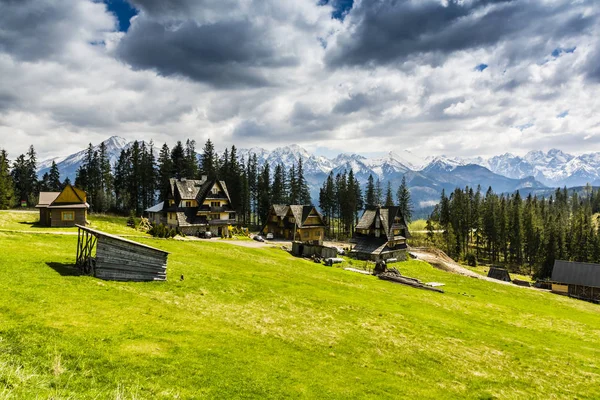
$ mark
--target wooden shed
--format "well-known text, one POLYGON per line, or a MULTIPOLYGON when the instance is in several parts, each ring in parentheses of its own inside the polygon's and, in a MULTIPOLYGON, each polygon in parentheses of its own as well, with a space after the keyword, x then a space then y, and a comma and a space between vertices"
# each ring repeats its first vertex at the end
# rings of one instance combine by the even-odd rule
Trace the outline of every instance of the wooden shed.
POLYGON ((511 282, 511 280, 510 276, 508 272, 505 268, 491 266, 489 270, 487 276, 494 279, 507 282, 511 282))
POLYGON ((600 303, 600 264, 591 263, 575 262, 560 260, 556 260, 553 268, 551 281, 553 292, 584 300, 600 303))
POLYGON ((84 274, 91 275, 104 280, 131 281, 166 281, 166 275, 168 252, 149 246, 79 225, 77 225, 78 231, 77 259, 76 265, 84 274))
POLYGON ((87 222, 87 211, 89 208, 87 201, 85 192, 69 184, 68 183, 62 192, 41 192, 39 196, 39 200, 36 206, 40 212, 40 225, 50 227, 73 227, 78 224, 84 226, 87 222))

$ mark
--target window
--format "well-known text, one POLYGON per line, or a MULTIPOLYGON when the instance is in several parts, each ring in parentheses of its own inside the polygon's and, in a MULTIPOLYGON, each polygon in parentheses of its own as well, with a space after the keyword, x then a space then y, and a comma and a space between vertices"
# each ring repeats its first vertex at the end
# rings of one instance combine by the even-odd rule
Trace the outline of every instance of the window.
POLYGON ((209 219, 219 219, 220 217, 220 215, 218 214, 210 214, 209 217, 209 219))
POLYGON ((294 224, 295 222, 295 218, 294 217, 290 217, 289 220, 290 223, 294 224))
POLYGON ((61 216, 61 220, 64 221, 74 221, 74 212, 72 211, 68 211, 66 212, 62 212, 61 216))
POLYGON ((191 201, 187 201, 185 202, 186 206, 186 207, 190 207, 192 206, 192 202, 191 201))
POLYGON ((310 232, 308 231, 304 231, 303 233, 303 237, 305 238, 309 238, 310 236, 310 232))
POLYGON ((212 192, 214 194, 218 194, 219 192, 219 188, 215 185, 214 187, 213 185, 212 192))
POLYGON ((211 203, 211 207, 220 207, 220 202, 216 201, 212 201, 211 203))

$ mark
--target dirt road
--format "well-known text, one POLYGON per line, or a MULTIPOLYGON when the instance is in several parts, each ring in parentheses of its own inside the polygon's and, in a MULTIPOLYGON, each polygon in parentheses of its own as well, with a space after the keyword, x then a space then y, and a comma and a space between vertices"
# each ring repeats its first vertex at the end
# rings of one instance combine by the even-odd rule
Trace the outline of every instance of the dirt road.
POLYGON ((409 253, 415 258, 427 262, 437 268, 445 271, 459 274, 500 284, 512 285, 512 283, 493 279, 476 273, 464 267, 457 263, 441 251, 433 249, 421 248, 412 248, 409 253))

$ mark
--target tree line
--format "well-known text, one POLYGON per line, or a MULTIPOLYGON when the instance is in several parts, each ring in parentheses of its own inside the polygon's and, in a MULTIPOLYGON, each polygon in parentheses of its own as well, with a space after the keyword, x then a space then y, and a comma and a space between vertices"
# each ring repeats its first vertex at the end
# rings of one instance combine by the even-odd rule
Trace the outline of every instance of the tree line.
MULTIPOLYGON (((209 138, 199 153, 196 149, 196 144, 194 140, 179 141, 171 148, 165 143, 158 150, 152 142, 135 141, 121 152, 116 163, 112 166, 105 143, 96 148, 89 144, 73 184, 87 192, 91 212, 134 213, 139 216, 146 209, 167 198, 170 191, 170 178, 200 179, 204 178, 224 180, 240 223, 247 225, 264 225, 272 204, 313 204, 301 158, 288 169, 282 163, 272 166, 267 163, 260 165, 256 154, 249 155, 247 159, 239 156, 235 145, 225 149, 221 155, 216 152, 212 142, 209 138)), ((366 207, 399 204, 407 218, 411 217, 410 193, 404 178, 396 194, 396 203, 390 182, 384 194, 379 181, 370 176, 364 192, 353 171, 349 170, 338 174, 330 173, 319 192, 319 205, 330 226, 330 232, 347 236, 352 234, 361 210, 366 207)), ((60 191, 69 181, 61 181, 57 165, 53 162, 49 171, 38 181, 36 153, 32 145, 26 154, 20 156, 11 164, 5 151, 0 152, 0 208, 8 208, 25 199, 30 206, 35 204, 40 191, 60 191)))
POLYGON ((600 212, 600 190, 594 190, 588 184, 580 195, 575 190, 570 194, 566 188, 558 189, 549 198, 539 198, 530 194, 524 200, 518 191, 511 195, 497 194, 490 188, 483 195, 480 187, 476 188, 455 189, 449 196, 442 192, 440 202, 427 220, 428 240, 443 248, 452 258, 470 260, 479 259, 494 264, 500 263, 526 269, 535 276, 541 278, 550 277, 555 259, 585 262, 600 262, 600 237, 597 221, 593 214, 600 212), (434 234, 437 229, 442 231, 441 235, 434 234))

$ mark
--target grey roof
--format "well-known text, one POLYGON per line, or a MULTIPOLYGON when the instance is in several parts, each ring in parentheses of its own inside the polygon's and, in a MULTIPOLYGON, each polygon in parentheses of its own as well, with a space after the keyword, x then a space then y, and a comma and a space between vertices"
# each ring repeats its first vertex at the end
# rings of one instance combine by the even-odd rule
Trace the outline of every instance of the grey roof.
POLYGON ((40 208, 48 206, 54 202, 58 197, 61 193, 62 192, 40 192, 39 197, 38 205, 36 207, 40 208))
POLYGON ((399 250, 406 249, 406 245, 397 246, 393 248, 388 247, 388 240, 383 236, 379 238, 367 237, 358 237, 353 239, 354 243, 356 243, 352 250, 352 252, 364 253, 378 255, 399 250))
POLYGON ((365 210, 359 222, 356 227, 356 229, 369 229, 370 227, 373 223, 376 215, 376 211, 374 210, 365 210))
POLYGON ((596 287, 600 287, 600 264, 576 262, 556 260, 554 264, 552 275, 552 281, 559 283, 585 286, 596 287))
POLYGON ((163 211, 164 207, 164 202, 162 202, 158 204, 145 210, 145 212, 152 212, 154 213, 163 211))
POLYGON ((275 215, 281 218, 284 218, 287 213, 289 209, 289 206, 285 205, 277 204, 272 206, 273 210, 275 213, 275 215))
POLYGON ((181 197, 181 200, 196 200, 199 191, 202 186, 203 182, 196 180, 176 180, 175 185, 181 197))

